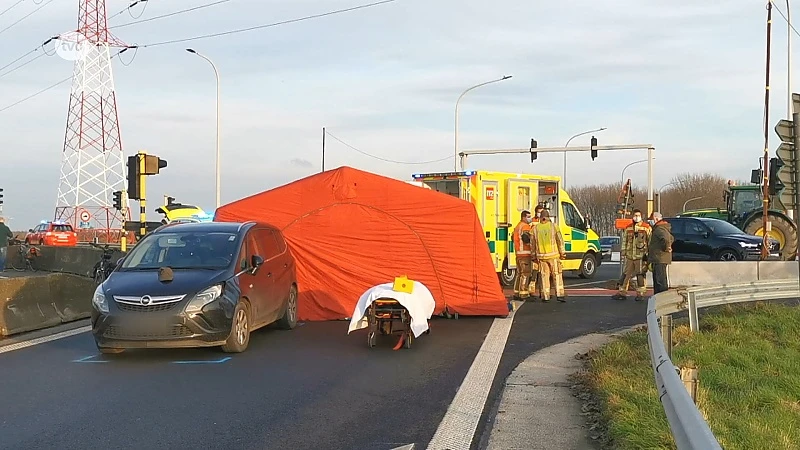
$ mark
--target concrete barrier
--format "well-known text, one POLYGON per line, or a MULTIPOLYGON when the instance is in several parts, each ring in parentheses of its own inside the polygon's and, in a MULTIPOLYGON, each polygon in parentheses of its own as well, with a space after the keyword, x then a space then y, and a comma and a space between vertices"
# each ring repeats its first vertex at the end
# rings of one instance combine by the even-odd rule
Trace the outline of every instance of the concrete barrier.
POLYGON ((674 262, 668 266, 668 276, 670 287, 683 287, 705 285, 716 285, 734 283, 742 283, 763 280, 788 279, 798 279, 799 275, 798 261, 741 261, 735 262, 703 261, 701 262, 674 262))
POLYGON ((68 274, 49 274, 25 277, 0 279, 0 335, 5 336, 41 329, 89 317, 91 313, 91 298, 96 286, 92 279, 68 274))
MULTIPOLYGON (((35 270, 40 271, 74 274, 89 277, 95 265, 102 257, 102 250, 89 246, 64 247, 48 246, 37 246, 40 255, 32 261, 32 265, 35 270)), ((21 268, 25 267, 19 253, 19 245, 11 245, 8 250, 8 259, 5 268, 21 268)), ((125 254, 116 249, 112 257, 113 263, 125 254)))

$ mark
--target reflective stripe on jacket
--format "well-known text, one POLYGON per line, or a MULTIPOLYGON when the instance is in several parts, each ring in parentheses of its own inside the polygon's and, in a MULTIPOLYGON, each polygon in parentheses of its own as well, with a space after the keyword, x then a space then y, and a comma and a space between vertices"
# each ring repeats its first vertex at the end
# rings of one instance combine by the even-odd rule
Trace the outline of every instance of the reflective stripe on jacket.
MULTIPOLYGON (((530 224, 520 221, 515 228, 513 238, 515 253, 522 256, 530 256, 532 253, 532 248, 530 243, 527 244, 522 241, 522 234, 525 232, 531 232, 532 228, 530 224)), ((531 240, 534 238, 531 234, 531 240)))
POLYGON ((535 238, 535 247, 537 259, 558 259, 564 251, 564 243, 560 233, 559 227, 552 221, 547 221, 549 222, 536 224, 534 236, 535 238))

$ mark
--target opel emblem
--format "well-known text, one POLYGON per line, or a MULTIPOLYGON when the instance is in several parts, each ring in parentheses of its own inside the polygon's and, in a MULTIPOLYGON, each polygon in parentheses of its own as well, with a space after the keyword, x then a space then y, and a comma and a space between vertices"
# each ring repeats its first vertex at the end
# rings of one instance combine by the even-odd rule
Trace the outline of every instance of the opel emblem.
POLYGON ((140 301, 143 306, 147 306, 151 304, 152 302, 152 298, 148 295, 144 295, 140 300, 140 301))

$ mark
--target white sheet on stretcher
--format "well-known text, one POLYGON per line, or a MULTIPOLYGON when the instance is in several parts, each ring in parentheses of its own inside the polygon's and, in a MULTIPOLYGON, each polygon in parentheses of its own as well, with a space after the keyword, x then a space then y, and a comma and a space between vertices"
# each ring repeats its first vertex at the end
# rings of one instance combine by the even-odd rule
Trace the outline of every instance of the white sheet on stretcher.
POLYGON ((393 283, 387 283, 375 286, 367 290, 360 298, 353 313, 348 331, 348 335, 352 331, 368 327, 368 319, 365 315, 368 308, 377 298, 388 298, 396 300, 409 311, 411 318, 410 327, 416 338, 429 329, 428 322, 435 309, 435 301, 430 291, 421 283, 414 280, 414 286, 411 294, 392 290, 393 283))

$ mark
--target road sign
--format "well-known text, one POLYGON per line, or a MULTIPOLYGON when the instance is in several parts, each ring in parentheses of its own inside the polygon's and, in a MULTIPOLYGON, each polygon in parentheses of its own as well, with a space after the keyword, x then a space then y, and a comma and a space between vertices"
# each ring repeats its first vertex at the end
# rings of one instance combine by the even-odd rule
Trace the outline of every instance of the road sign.
POLYGON ((80 213, 80 220, 83 222, 87 222, 89 221, 91 216, 90 215, 88 211, 84 210, 80 213))
POLYGON ((793 144, 793 122, 789 120, 781 119, 775 127, 775 130, 783 142, 793 144))

